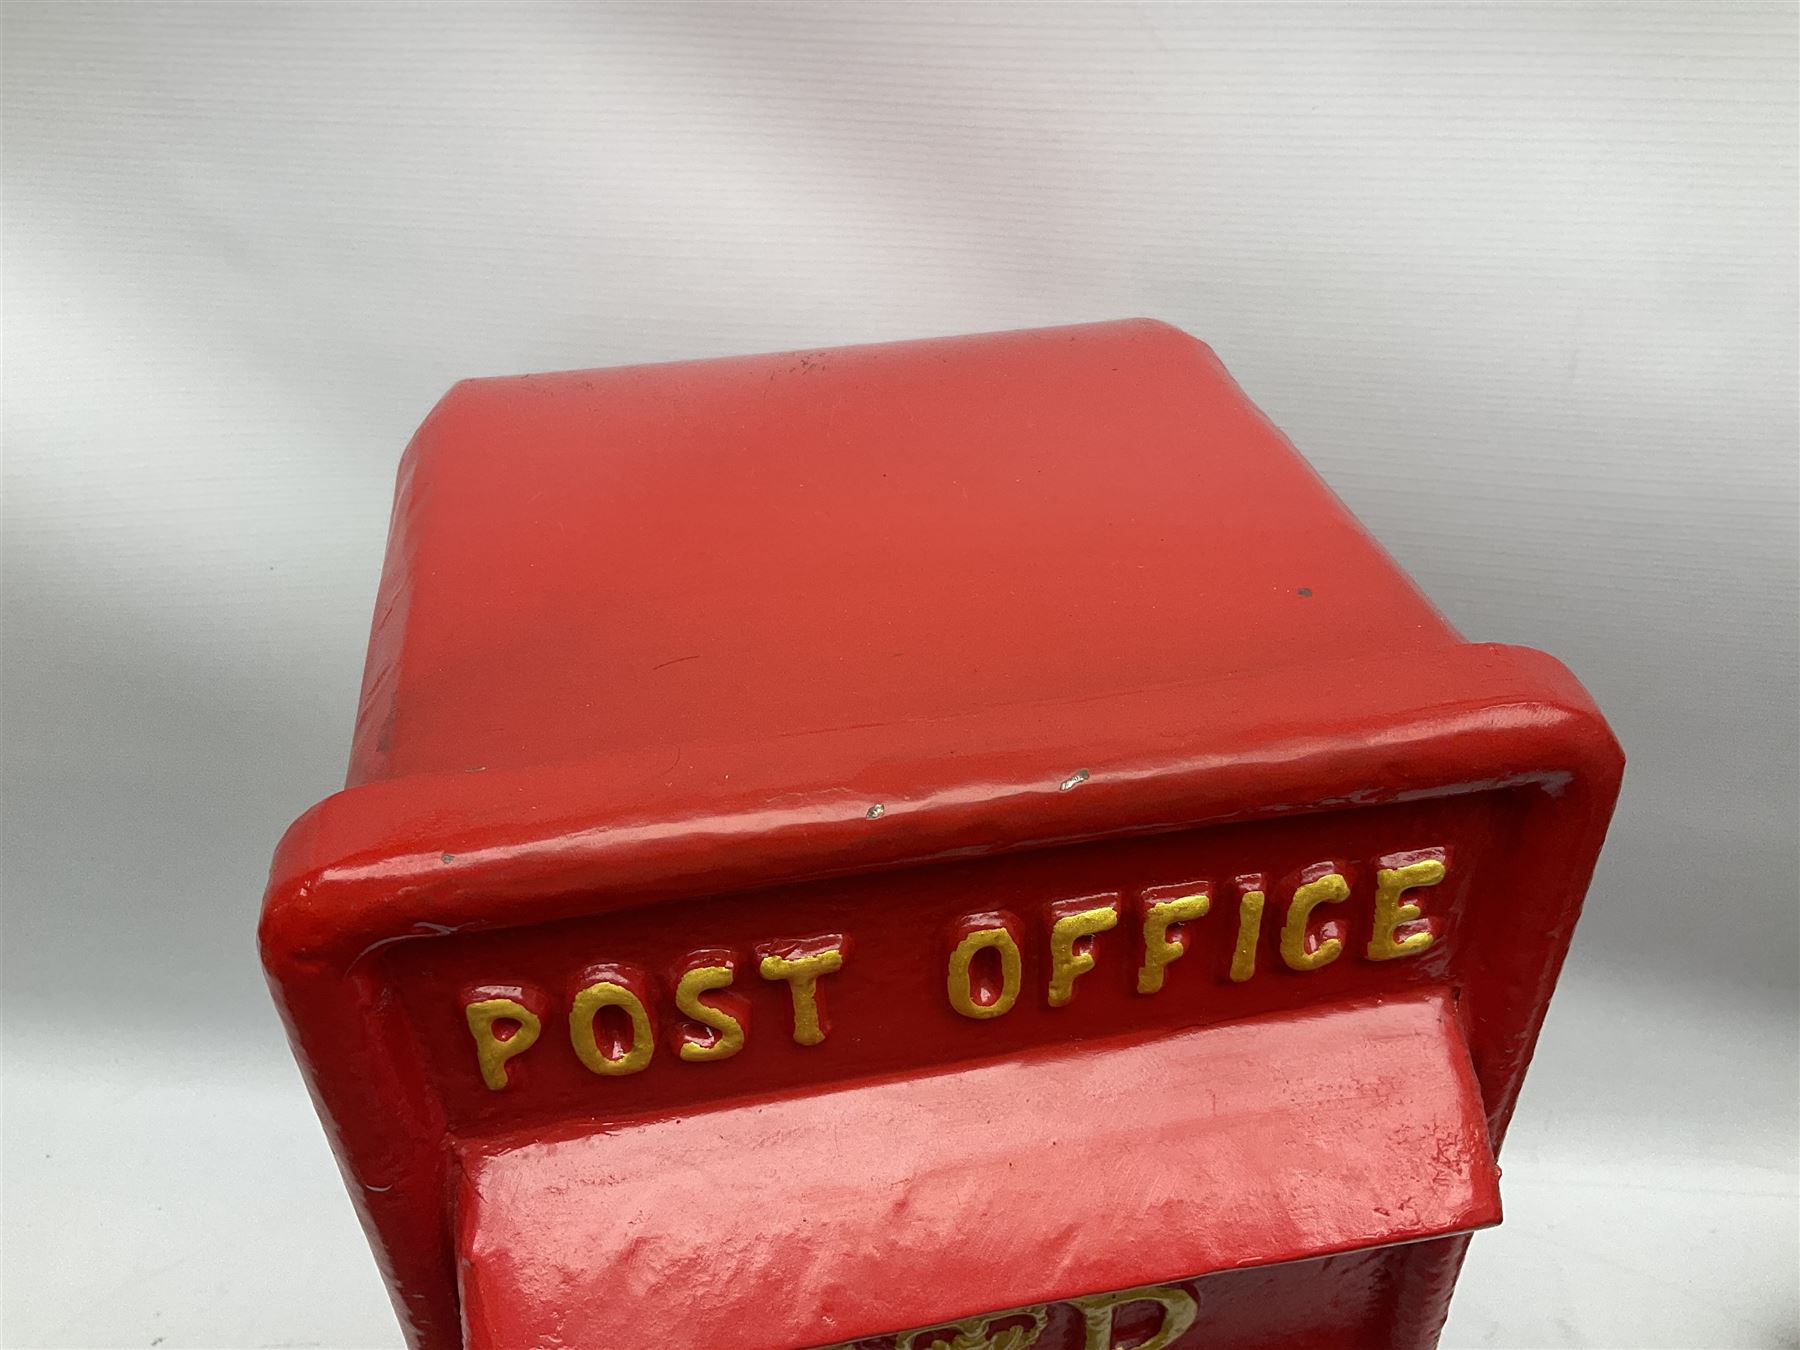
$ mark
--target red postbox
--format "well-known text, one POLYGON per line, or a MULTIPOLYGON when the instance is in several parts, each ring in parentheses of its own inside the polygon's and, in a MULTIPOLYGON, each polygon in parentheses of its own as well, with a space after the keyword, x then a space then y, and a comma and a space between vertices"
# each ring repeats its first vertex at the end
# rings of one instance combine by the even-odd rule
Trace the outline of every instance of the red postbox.
POLYGON ((1470 1231, 1499 1220, 1496 1154, 1603 836, 1623 762, 1606 724, 1572 676, 1539 652, 1463 641, 1195 341, 1161 323, 1128 323, 458 384, 430 415, 403 459, 347 787, 303 816, 279 846, 262 923, 264 962, 412 1344, 428 1350, 794 1350, 1117 1350, 1432 1346, 1470 1231))

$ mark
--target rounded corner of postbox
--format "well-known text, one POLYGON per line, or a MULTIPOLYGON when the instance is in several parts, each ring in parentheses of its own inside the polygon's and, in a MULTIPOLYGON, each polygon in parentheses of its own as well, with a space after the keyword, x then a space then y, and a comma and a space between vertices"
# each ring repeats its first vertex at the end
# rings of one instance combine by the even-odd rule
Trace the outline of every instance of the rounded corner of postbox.
POLYGON ((1216 351, 1209 343, 1172 321, 1151 315, 1137 315, 1118 321, 1120 327, 1148 341, 1195 354, 1214 365, 1221 364, 1216 351))
POLYGON ((302 966, 321 962, 356 928, 354 898, 331 879, 340 858, 330 854, 331 821, 340 798, 358 791, 350 788, 326 798, 300 815, 285 831, 274 850, 257 926, 258 949, 265 972, 277 984, 285 983, 302 966))
POLYGON ((425 417, 421 421, 421 429, 428 427, 435 421, 456 416, 469 404, 479 401, 483 391, 505 377, 484 376, 460 378, 449 384, 433 402, 425 417))
POLYGON ((1210 345, 1173 321, 1152 314, 1137 314, 1122 321, 1126 324, 1160 336, 1181 345, 1188 345, 1211 351, 1210 345))
POLYGON ((314 860, 321 813, 327 803, 321 802, 303 812, 284 832, 274 851, 257 926, 257 944, 265 973, 279 981, 294 960, 316 945, 316 907, 312 901, 321 870, 314 860))
POLYGON ((1616 796, 1625 765, 1625 753, 1618 738, 1590 692, 1568 666, 1558 658, 1537 648, 1497 644, 1480 644, 1480 649, 1512 664, 1515 681, 1541 715, 1539 720, 1549 741, 1548 754, 1563 771, 1605 796, 1616 796))
POLYGON ((408 444, 402 459, 402 475, 425 456, 429 456, 447 440, 452 439, 465 422, 477 417, 484 404, 493 398, 495 387, 515 382, 516 377, 495 376, 463 378, 453 382, 438 395, 421 419, 408 444))

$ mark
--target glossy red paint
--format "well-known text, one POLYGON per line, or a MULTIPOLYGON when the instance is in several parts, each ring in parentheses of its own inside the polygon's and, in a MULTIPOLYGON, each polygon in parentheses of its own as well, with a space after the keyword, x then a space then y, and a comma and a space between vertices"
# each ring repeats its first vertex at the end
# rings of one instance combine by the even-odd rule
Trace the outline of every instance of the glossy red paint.
MULTIPOLYGON (((1204 346, 1146 322, 457 385, 427 420, 403 461, 348 786, 292 827, 275 860, 262 927, 264 959, 323 1117, 415 1345, 733 1347, 821 1344, 1121 1286, 1182 1279, 1200 1300, 1184 1346, 1429 1346, 1435 1342, 1465 1238, 1493 1217, 1491 1148, 1498 1148, 1613 805, 1620 754, 1574 678, 1548 656, 1462 641, 1255 411, 1204 346), (946 963, 966 934, 1008 929, 1019 951, 1016 1004, 984 1017, 951 1007, 946 963), (1383 872, 1425 859, 1445 864, 1395 938, 1430 931, 1428 950, 1374 955, 1383 872), (463 1014, 504 997, 537 1022, 538 1035, 490 1087, 463 1014), (757 972, 767 952, 802 953, 840 942, 842 967, 818 979, 822 1035, 798 1040, 800 996, 757 972), (1145 905, 1209 894, 1211 910, 1179 927, 1162 988, 1139 994, 1145 905), (1092 957, 1063 1007, 1047 1001, 1052 921, 1074 910, 1117 908, 1062 958, 1092 957), (693 968, 725 969, 731 985, 702 995, 742 1029, 741 1051, 697 1060, 719 1038, 676 1005, 693 968), (618 1009, 570 1022, 584 988, 629 987, 654 1048, 639 1073, 609 1068, 634 1047, 618 1009), (1347 892, 1281 937, 1297 888, 1328 876, 1347 892), (1010 1102, 991 1137, 971 1127, 970 1104, 1010 1102), (769 1200, 797 1168, 804 1198, 772 1218, 769 1200), (1257 972, 1233 979, 1241 931, 1256 938, 1257 972), (1267 911, 1240 930, 1246 891, 1266 894, 1267 911)), ((1082 1344, 1078 1314, 1047 1312, 1038 1350, 1082 1344)), ((989 1003, 1004 981, 997 947, 964 982, 989 1003)))
MULTIPOLYGON (((1498 1220, 1497 1176, 1468 1055, 1446 994, 1437 990, 1117 1044, 1086 1042, 1029 1052, 949 1073, 918 1075, 492 1149, 476 1142, 459 1152, 463 1311, 471 1350, 577 1344, 600 1350, 670 1345, 776 1350, 944 1324, 978 1310, 1049 1301, 1289 1260, 1296 1251, 1330 1254, 1467 1231, 1498 1220), (671 1286, 705 1288, 707 1299, 670 1297, 671 1286), (803 1297, 791 1297, 795 1270, 808 1272, 803 1297)), ((1359 1329, 1332 1321, 1313 1330, 1316 1343, 1355 1346, 1359 1329)))

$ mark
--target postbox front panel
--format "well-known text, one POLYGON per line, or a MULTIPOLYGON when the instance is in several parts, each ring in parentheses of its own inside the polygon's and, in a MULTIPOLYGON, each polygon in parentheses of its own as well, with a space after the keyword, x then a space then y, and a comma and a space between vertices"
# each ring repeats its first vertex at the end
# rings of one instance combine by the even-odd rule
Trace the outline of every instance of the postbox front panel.
POLYGON ((1514 792, 1494 791, 1221 828, 1150 835, 620 911, 591 919, 394 946, 385 983, 401 993, 453 1131, 465 1135, 571 1120, 639 1117, 718 1101, 1012 1054, 1032 1047, 1225 1022, 1458 980, 1458 971, 1506 931, 1520 811, 1514 792))

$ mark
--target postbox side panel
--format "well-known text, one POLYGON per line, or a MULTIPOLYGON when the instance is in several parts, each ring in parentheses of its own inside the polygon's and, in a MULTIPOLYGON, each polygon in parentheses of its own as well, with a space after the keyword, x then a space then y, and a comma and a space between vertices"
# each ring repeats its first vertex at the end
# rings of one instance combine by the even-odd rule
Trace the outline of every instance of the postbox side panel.
POLYGON ((573 1120, 638 1118, 733 1098, 795 1091, 835 1081, 918 1070, 1100 1037, 1226 1022, 1436 984, 1460 985, 1486 966, 1484 946, 1508 941, 1519 827, 1526 805, 1517 791, 1497 791, 1199 831, 1182 831, 624 910, 591 919, 397 945, 386 953, 384 985, 400 993, 452 1131, 481 1133, 573 1120))

